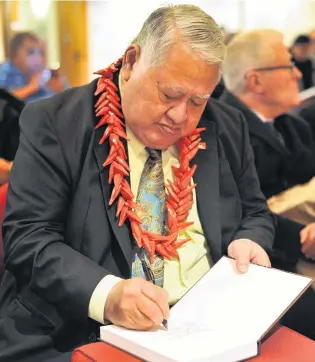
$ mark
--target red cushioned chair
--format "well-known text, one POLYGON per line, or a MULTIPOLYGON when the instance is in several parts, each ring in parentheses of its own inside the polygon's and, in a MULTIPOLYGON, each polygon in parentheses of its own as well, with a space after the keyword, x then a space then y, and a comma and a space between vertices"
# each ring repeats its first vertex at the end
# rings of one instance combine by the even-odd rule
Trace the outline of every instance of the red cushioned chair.
POLYGON ((3 259, 4 254, 3 251, 2 229, 2 224, 4 215, 4 211, 5 207, 8 185, 7 183, 5 184, 0 186, 0 282, 2 277, 4 268, 3 259))
MULTIPOLYGON (((315 362, 315 342, 285 327, 278 326, 265 342, 264 341, 261 347, 261 354, 253 359, 247 360, 247 362, 315 362)), ((141 362, 140 360, 116 348, 101 342, 97 342, 80 347, 73 352, 71 362, 141 362)))

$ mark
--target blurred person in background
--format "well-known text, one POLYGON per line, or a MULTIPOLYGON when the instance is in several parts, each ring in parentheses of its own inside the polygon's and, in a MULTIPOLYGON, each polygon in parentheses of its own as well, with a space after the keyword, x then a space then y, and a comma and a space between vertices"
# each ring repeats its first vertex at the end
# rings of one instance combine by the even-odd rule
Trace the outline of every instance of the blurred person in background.
MULTIPOLYGON (((310 127, 303 119, 287 114, 290 110, 300 104, 298 83, 302 76, 300 72, 292 62, 291 55, 283 41, 283 36, 280 32, 269 29, 258 29, 235 36, 227 46, 225 59, 223 63, 223 74, 226 90, 220 98, 221 101, 241 111, 245 117, 249 131, 250 140, 254 153, 256 167, 262 191, 267 199, 295 185, 309 181, 315 174, 315 144, 310 127)), ((296 272, 296 266, 299 258, 315 258, 315 238, 309 237, 308 229, 303 231, 305 226, 277 214, 277 223, 273 254, 273 264, 278 266, 285 270, 296 272)), ((315 339, 315 323, 306 316, 306 311, 309 307, 313 310, 315 293, 311 289, 303 298, 303 303, 293 308, 291 317, 285 317, 282 323, 295 329, 310 337, 315 339)))
POLYGON ((302 76, 300 72, 291 61, 291 56, 283 42, 283 37, 281 33, 271 30, 256 30, 236 36, 227 47, 226 58, 223 65, 223 74, 226 90, 220 100, 242 111, 248 123, 250 137, 255 156, 255 161, 263 193, 269 198, 295 185, 308 182, 315 174, 315 144, 310 127, 303 119, 286 114, 293 108, 300 104, 298 83, 302 76))
POLYGON ((305 90, 314 86, 313 73, 313 62, 311 58, 311 55, 313 47, 312 40, 309 35, 299 35, 294 41, 292 47, 291 46, 292 59, 296 66, 302 74, 302 78, 300 84, 301 90, 305 90))
POLYGON ((309 36, 311 40, 311 45, 310 56, 313 62, 315 61, 315 29, 312 29, 309 34, 309 36))
POLYGON ((28 32, 23 32, 15 35, 10 42, 9 51, 10 58, 0 66, 0 85, 13 93, 11 94, 27 103, 36 100, 49 97, 53 95, 61 92, 68 87, 67 83, 58 71, 53 71, 45 67, 45 59, 43 51, 43 44, 35 34, 28 32))
MULTIPOLYGON (((299 106, 294 108, 290 113, 294 114, 292 115, 297 115, 303 118, 309 125, 311 129, 313 134, 313 138, 315 139, 315 96, 311 94, 310 93, 310 97, 304 100, 303 101, 299 106)), ((309 36, 311 40, 310 51, 310 58, 312 62, 313 66, 313 81, 315 80, 314 75, 315 53, 315 29, 314 29, 310 31, 309 36)), ((314 88, 314 83, 313 86, 314 88)))
MULTIPOLYGON (((223 74, 226 90, 219 100, 241 111, 244 115, 248 125, 251 144, 255 155, 255 163, 263 193, 268 199, 295 185, 305 183, 315 175, 315 144, 310 127, 303 119, 287 114, 291 109, 300 104, 298 82, 301 77, 301 73, 291 62, 291 56, 283 42, 282 34, 273 30, 254 30, 235 37, 227 47, 225 59, 223 65, 223 74)), ((275 247, 285 251, 285 260, 292 259, 296 262, 301 251, 300 232, 304 226, 284 218, 278 216, 278 226, 276 232, 275 247), (283 246, 282 240, 286 241, 283 246)), ((308 251, 308 255, 315 253, 315 249, 313 252, 308 251)))

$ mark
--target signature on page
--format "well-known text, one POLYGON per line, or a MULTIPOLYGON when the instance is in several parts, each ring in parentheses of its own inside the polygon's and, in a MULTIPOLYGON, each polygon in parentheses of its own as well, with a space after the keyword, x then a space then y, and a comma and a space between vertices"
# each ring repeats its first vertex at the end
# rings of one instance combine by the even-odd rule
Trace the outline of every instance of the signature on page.
POLYGON ((186 324, 174 326, 170 328, 169 329, 167 333, 168 337, 168 338, 172 338, 176 339, 185 337, 189 337, 193 335, 195 336, 200 333, 203 334, 214 331, 210 326, 205 324, 191 322, 186 324))

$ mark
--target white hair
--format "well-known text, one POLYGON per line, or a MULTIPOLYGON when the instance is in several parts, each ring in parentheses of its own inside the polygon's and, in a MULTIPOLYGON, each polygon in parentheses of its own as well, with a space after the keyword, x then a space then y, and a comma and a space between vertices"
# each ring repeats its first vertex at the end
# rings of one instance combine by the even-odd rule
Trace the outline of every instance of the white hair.
POLYGON ((149 66, 161 66, 167 51, 170 46, 178 41, 183 41, 189 46, 193 53, 197 55, 207 63, 213 64, 218 63, 222 63, 225 52, 225 48, 222 31, 212 17, 207 14, 198 7, 193 5, 168 5, 160 8, 154 11, 146 20, 140 32, 136 37, 133 42, 138 44, 141 49, 141 54, 149 66))
POLYGON ((243 93, 246 87, 246 75, 248 71, 258 68, 272 66, 275 59, 275 52, 274 45, 280 42, 283 42, 283 35, 279 31, 268 29, 258 29, 235 36, 226 48, 226 55, 222 65, 224 82, 227 89, 234 94, 239 94, 243 93))

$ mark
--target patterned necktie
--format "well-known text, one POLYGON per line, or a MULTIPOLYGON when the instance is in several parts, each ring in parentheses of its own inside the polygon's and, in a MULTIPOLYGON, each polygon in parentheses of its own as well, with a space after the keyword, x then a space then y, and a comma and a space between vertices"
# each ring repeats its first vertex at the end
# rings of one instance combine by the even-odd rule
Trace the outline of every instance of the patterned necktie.
MULTIPOLYGON (((137 202, 144 210, 144 212, 137 212, 141 220, 141 226, 144 230, 165 235, 165 190, 161 151, 153 149, 146 148, 149 156, 146 162, 140 179, 137 197, 137 202)), ((138 276, 147 279, 146 272, 149 271, 154 278, 155 284, 163 288, 164 270, 164 258, 156 254, 154 258, 154 264, 150 264, 147 252, 143 247, 135 254, 135 258, 132 267, 132 277, 138 276)))

